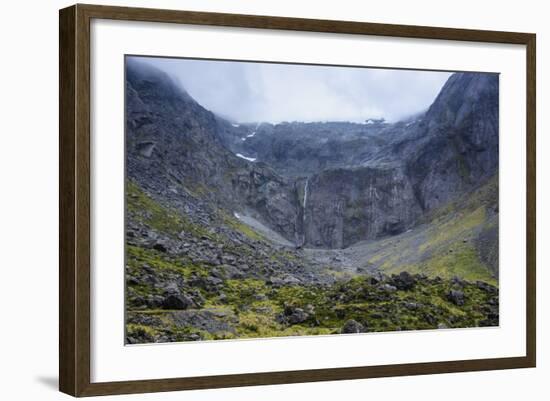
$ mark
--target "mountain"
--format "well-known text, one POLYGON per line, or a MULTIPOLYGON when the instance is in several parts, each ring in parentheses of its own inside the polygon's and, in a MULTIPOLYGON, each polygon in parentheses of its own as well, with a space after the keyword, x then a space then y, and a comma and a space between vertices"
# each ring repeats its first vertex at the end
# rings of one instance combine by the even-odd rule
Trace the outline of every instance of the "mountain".
POLYGON ((422 120, 419 133, 421 146, 410 143, 403 143, 399 153, 408 156, 407 167, 421 206, 425 210, 439 206, 461 194, 468 191, 487 180, 496 173, 498 166, 498 140, 499 134, 498 112, 499 108, 498 95, 498 74, 458 73, 451 76, 422 120))
POLYGON ((357 242, 401 233, 415 226, 422 215, 441 206, 478 187, 495 175, 498 165, 498 74, 459 73, 452 75, 426 113, 407 123, 386 124, 382 121, 369 121, 364 124, 342 123, 285 123, 276 125, 265 123, 242 125, 231 123, 203 108, 167 76, 145 65, 129 61, 127 76, 128 110, 127 122, 128 176, 147 183, 151 188, 208 187, 209 200, 229 210, 249 214, 297 245, 331 248, 344 248, 357 242))
POLYGON ((498 74, 453 73, 428 110, 403 122, 391 123, 372 119, 361 124, 342 122, 236 124, 205 109, 166 74, 150 66, 127 59, 126 72, 126 214, 127 274, 128 342, 166 341, 292 334, 299 324, 305 334, 338 333, 346 321, 353 320, 376 331, 410 328, 458 327, 498 324, 498 306, 485 304, 499 295, 495 285, 498 275, 498 74), (389 315, 401 316, 402 300, 392 296, 390 288, 406 291, 426 304, 414 312, 417 320, 391 320, 389 315), (366 291, 377 296, 368 300, 368 309, 384 318, 359 319, 350 303, 366 291), (448 296, 450 290, 470 294, 467 303, 448 296), (161 319, 139 311, 164 311, 161 319), (430 309, 441 302, 454 304, 447 309, 430 309), (350 299, 340 297, 341 291, 350 291, 350 299), (475 318, 455 308, 468 308, 475 318))
POLYGON ((165 194, 165 198, 181 203, 182 199, 176 195, 189 191, 202 192, 204 196, 203 203, 220 207, 229 212, 249 207, 267 224, 287 238, 292 239, 296 231, 294 223, 298 211, 295 196, 294 184, 264 164, 252 164, 237 156, 224 147, 221 134, 230 124, 199 105, 182 89, 177 86, 167 75, 146 65, 128 61, 126 81, 127 105, 126 126, 127 178, 139 183, 145 188, 158 194, 165 194))
POLYGON ((256 162, 265 162, 282 175, 293 178, 302 186, 301 198, 307 181, 309 202, 302 205, 302 224, 298 228, 305 245, 329 248, 346 247, 358 241, 397 234, 415 226, 421 215, 441 206, 478 187, 495 175, 498 167, 498 74, 457 73, 451 76, 428 111, 408 121, 391 124, 380 122, 368 124, 338 123, 286 123, 275 125, 264 123, 242 128, 229 139, 224 135, 226 145, 234 152, 255 158, 256 162))
POLYGON ((434 103, 423 117, 404 129, 400 125, 389 126, 378 133, 389 141, 370 157, 355 164, 353 158, 348 165, 354 169, 352 177, 348 177, 343 170, 323 170, 310 178, 312 209, 305 211, 313 216, 306 224, 306 243, 324 247, 348 246, 362 239, 370 239, 405 231, 417 224, 420 215, 440 207, 483 184, 496 174, 498 165, 498 76, 490 74, 475 74, 459 73, 452 76, 442 89, 434 103), (327 220, 323 215, 323 210, 330 210, 327 220))

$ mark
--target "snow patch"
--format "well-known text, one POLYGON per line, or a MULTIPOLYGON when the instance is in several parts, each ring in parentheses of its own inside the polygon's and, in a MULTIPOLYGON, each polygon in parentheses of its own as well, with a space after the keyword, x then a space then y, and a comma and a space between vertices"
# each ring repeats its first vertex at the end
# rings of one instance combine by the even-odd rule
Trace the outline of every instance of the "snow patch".
POLYGON ((236 217, 238 219, 242 218, 241 217, 237 212, 234 212, 234 217, 236 217))
POLYGON ((233 124, 235 123, 231 124, 233 127, 237 128, 241 125, 237 124, 233 124))
POLYGON ((256 158, 248 157, 243 155, 239 153, 237 153, 236 156, 246 160, 252 162, 256 161, 256 158))
POLYGON ((384 118, 377 118, 379 119, 374 118, 370 118, 366 120, 361 124, 365 125, 380 124, 384 124, 386 123, 384 118))

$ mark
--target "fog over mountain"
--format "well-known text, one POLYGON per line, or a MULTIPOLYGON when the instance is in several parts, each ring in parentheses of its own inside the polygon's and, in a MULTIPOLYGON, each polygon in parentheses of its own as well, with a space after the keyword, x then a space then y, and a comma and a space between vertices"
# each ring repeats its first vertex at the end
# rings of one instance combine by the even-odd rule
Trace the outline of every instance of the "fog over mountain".
POLYGON ((362 122, 369 118, 383 118, 392 123, 426 110, 434 100, 451 73, 444 72, 345 67, 315 66, 245 62, 226 62, 190 59, 139 57, 132 58, 149 64, 165 72, 175 80, 198 102, 206 108, 234 122, 331 121, 345 121, 362 122))

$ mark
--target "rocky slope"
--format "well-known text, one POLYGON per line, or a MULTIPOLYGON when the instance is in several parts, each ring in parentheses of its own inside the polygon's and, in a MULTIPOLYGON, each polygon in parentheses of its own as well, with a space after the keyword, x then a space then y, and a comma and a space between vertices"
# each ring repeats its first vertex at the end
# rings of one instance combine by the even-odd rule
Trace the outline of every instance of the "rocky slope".
MULTIPOLYGON (((160 195, 169 202, 182 203, 182 196, 187 192, 201 193, 203 202, 221 207, 228 212, 251 208, 256 216, 289 239, 293 239, 296 232, 295 223, 298 210, 293 183, 264 164, 250 163, 236 156, 223 146, 220 134, 227 124, 194 101, 187 93, 172 82, 168 76, 145 65, 129 61, 127 66, 126 91, 127 112, 126 122, 127 177, 153 193, 160 195)), ((206 214, 203 219, 209 220, 206 214)))
POLYGON ((154 68, 128 60, 126 75, 126 210, 128 343, 166 341, 490 325, 498 324, 498 291, 495 287, 498 268, 498 76, 486 74, 454 74, 427 112, 408 121, 391 124, 372 120, 364 124, 334 123, 234 124, 207 111, 167 76, 154 68))

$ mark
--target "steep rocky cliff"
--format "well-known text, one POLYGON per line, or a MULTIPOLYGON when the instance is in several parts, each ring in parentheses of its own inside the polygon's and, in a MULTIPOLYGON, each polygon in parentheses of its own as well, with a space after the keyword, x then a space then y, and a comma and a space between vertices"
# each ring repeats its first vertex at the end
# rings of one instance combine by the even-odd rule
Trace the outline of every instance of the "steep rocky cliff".
POLYGON ((399 234, 409 228, 420 214, 421 210, 415 198, 409 181, 401 168, 387 168, 358 167, 351 169, 340 169, 326 170, 311 177, 308 181, 308 197, 305 206, 305 243, 315 246, 334 248, 343 248, 363 239, 399 234))
POLYGON ((246 155, 258 162, 266 163, 281 175, 295 181, 298 194, 296 236, 303 245, 328 248, 345 247, 360 240, 398 234, 415 225, 420 215, 440 207, 483 184, 496 174, 498 166, 498 75, 482 73, 456 73, 451 76, 427 111, 408 120, 392 124, 370 120, 362 124, 341 122, 309 123, 296 122, 276 124, 262 123, 239 126, 238 130, 224 130, 219 133, 226 146, 235 153, 246 155), (306 182, 308 182, 308 205, 302 204, 306 182))
POLYGON ((258 218, 288 238, 294 239, 296 230, 295 223, 298 212, 294 184, 264 164, 255 164, 238 157, 224 146, 221 133, 228 129, 228 123, 202 107, 165 74, 146 65, 127 60, 126 93, 127 110, 126 121, 127 177, 137 182, 144 188, 173 203, 186 203, 181 200, 190 192, 201 194, 201 201, 221 208, 229 213, 243 209, 250 208, 258 218))
POLYGON ((399 154, 407 158, 407 169, 422 209, 432 209, 454 199, 457 195, 468 191, 482 183, 494 175, 498 167, 498 143, 499 121, 498 74, 457 73, 451 76, 422 120, 419 130, 419 146, 413 143, 402 143, 398 145, 399 154))
POLYGON ((407 121, 390 124, 380 121, 368 121, 363 124, 335 123, 232 124, 203 108, 164 74, 149 67, 129 61, 127 72, 127 122, 128 176, 159 193, 168 190, 194 190, 202 193, 204 201, 231 212, 246 212, 297 245, 327 248, 342 248, 363 240, 399 234, 416 225, 421 215, 435 209, 480 186, 496 174, 498 165, 498 74, 458 73, 451 76, 427 112, 407 121))

